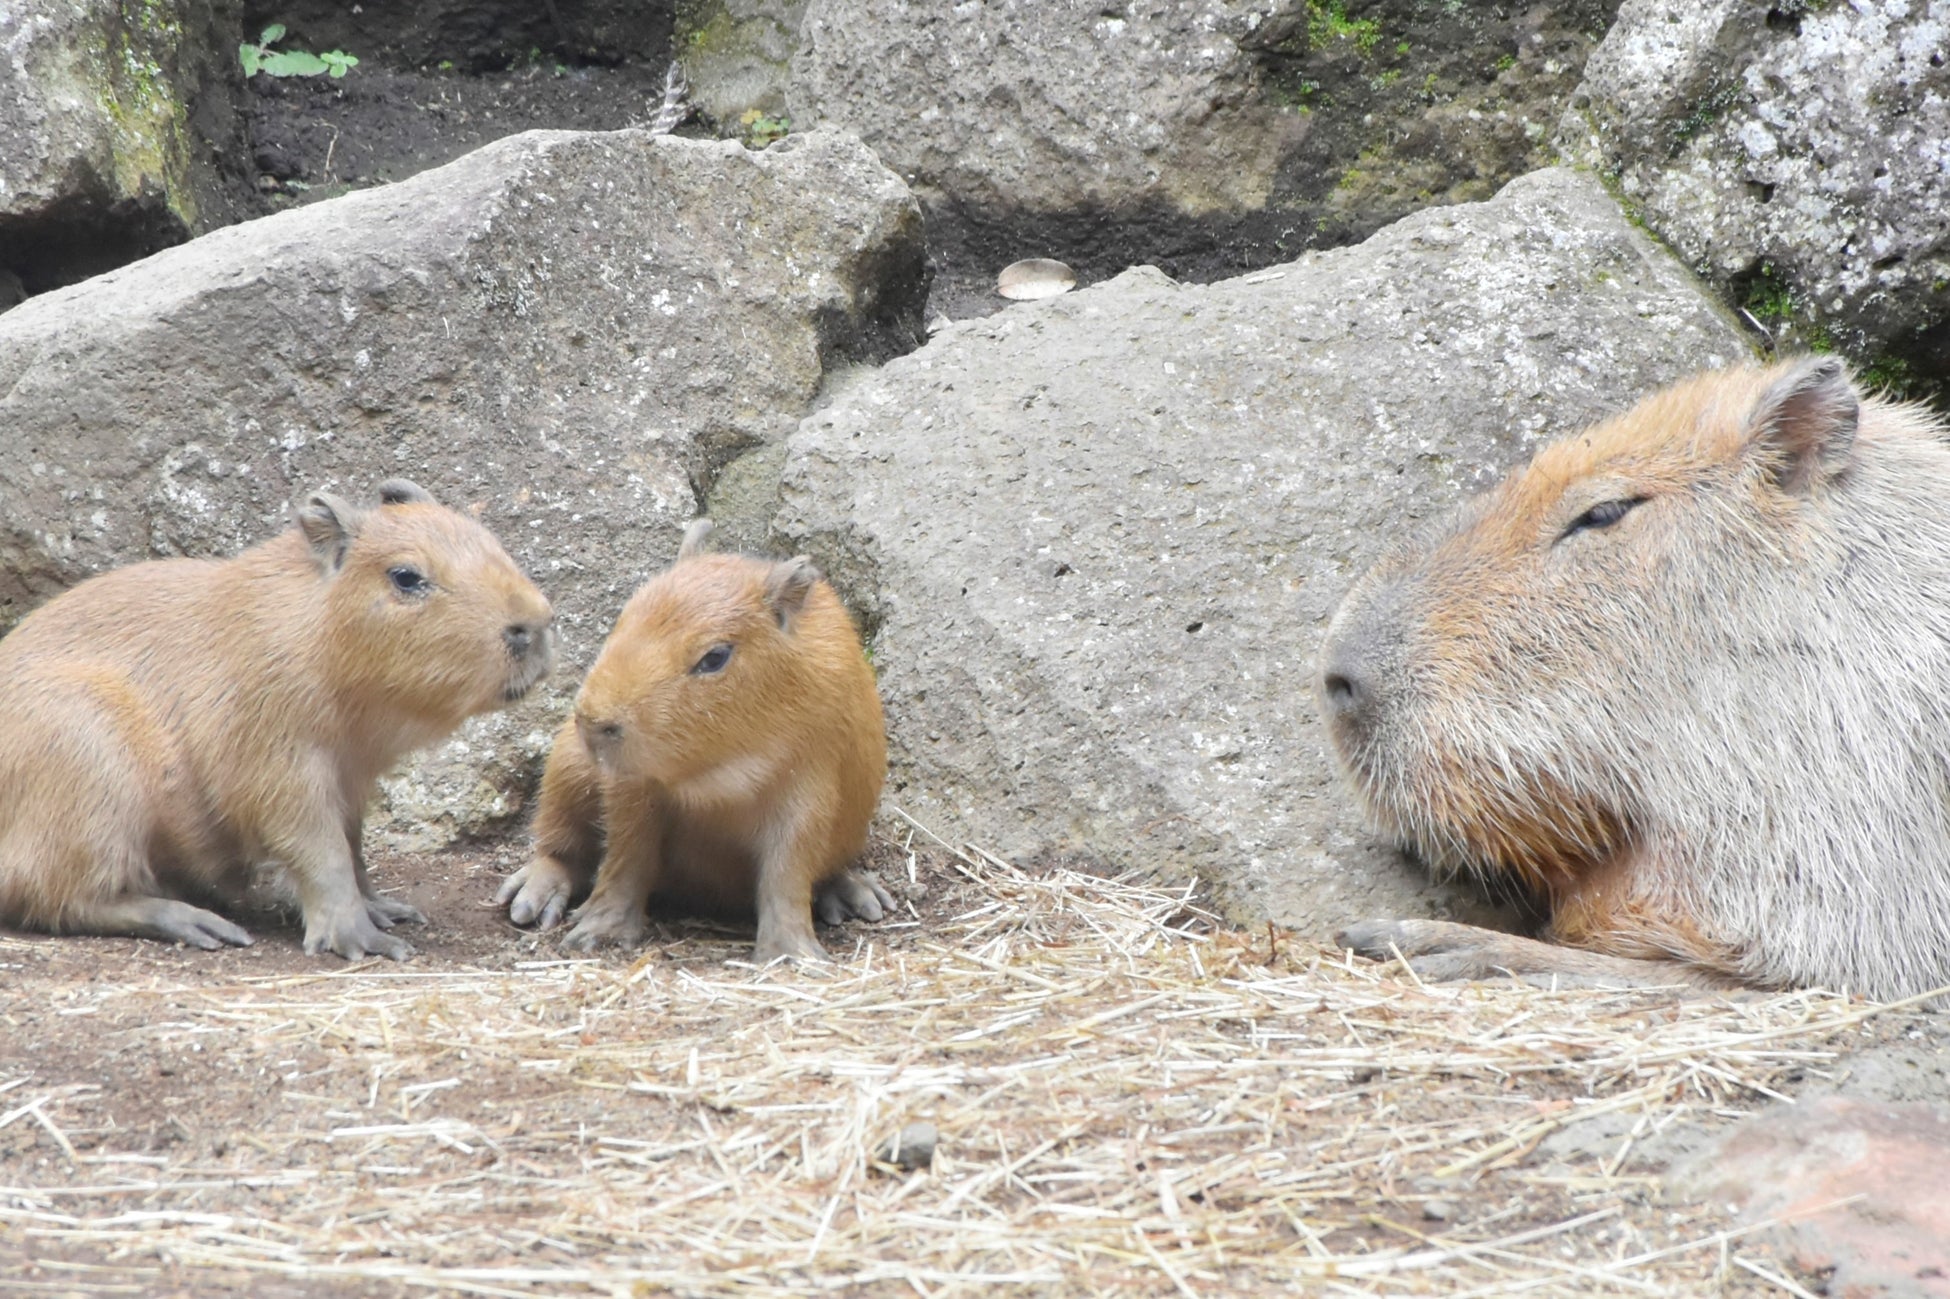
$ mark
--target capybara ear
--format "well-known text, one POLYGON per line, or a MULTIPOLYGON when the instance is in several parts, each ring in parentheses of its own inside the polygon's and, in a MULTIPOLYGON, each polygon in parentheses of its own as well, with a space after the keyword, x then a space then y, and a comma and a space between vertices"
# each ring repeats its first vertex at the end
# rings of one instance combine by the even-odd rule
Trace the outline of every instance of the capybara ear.
POLYGON ((1803 494, 1845 467, 1850 461, 1859 417, 1860 399, 1845 365, 1835 357, 1817 356, 1796 362, 1763 391, 1748 419, 1749 446, 1772 457, 1778 486, 1791 493, 1803 494))
POLYGON ((710 540, 715 531, 715 525, 710 518, 701 517, 692 521, 685 529, 678 553, 678 559, 689 558, 706 552, 710 540))
POLYGON ((809 556, 799 555, 785 562, 773 565, 766 584, 767 600, 773 610, 779 625, 783 628, 801 611, 810 592, 821 576, 809 556))
POLYGON ((311 495, 298 513, 298 523, 311 548, 313 558, 323 576, 330 577, 337 573, 344 563, 359 525, 362 512, 334 494, 319 492, 311 495))
POLYGON ((413 503, 418 504, 436 504, 435 498, 425 489, 405 478, 391 478, 380 483, 377 490, 381 506, 413 503))

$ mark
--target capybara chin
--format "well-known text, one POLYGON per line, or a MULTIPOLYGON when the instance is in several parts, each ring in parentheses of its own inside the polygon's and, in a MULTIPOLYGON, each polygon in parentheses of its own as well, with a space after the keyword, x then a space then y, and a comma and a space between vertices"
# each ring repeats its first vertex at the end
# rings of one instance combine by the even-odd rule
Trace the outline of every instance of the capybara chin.
POLYGON ((555 640, 549 604, 480 524, 440 506, 412 482, 388 480, 370 511, 320 492, 298 510, 297 526, 227 561, 184 559, 140 563, 87 580, 29 615, 0 646, 0 921, 52 933, 141 935, 209 948, 252 941, 242 928, 202 906, 236 897, 259 866, 280 867, 302 913, 305 951, 407 958, 413 948, 387 929, 420 913, 371 889, 360 852, 362 813, 378 776, 406 752, 446 735, 467 718, 525 696, 550 670, 555 640))
POLYGON ((1514 877, 1548 904, 1551 937, 1582 952, 1432 921, 1367 922, 1343 933, 1347 946, 1383 958, 1397 948, 1428 974, 1548 973, 1773 987, 1820 985, 1888 999, 1950 984, 1950 450, 1943 427, 1923 409, 1866 397, 1834 358, 1707 374, 1654 395, 1616 419, 1552 444, 1426 539, 1395 550, 1357 583, 1332 621, 1320 658, 1319 699, 1339 758, 1373 821, 1436 868, 1514 877))
POLYGON ((499 895, 515 923, 550 928, 586 893, 565 943, 574 949, 642 939, 650 901, 711 914, 757 917, 756 958, 822 959, 812 913, 833 924, 851 914, 876 921, 893 902, 876 881, 849 868, 863 849, 886 770, 884 729, 874 675, 844 606, 805 556, 782 562, 705 552, 712 525, 699 519, 687 530, 675 565, 646 582, 628 601, 558 734, 546 766, 535 830, 536 858, 506 881, 499 895))

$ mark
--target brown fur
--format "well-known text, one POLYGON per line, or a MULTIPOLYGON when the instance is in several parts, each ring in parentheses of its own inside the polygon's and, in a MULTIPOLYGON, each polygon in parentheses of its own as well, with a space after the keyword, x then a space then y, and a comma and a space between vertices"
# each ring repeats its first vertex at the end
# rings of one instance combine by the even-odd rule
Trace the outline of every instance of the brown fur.
POLYGON ((535 831, 537 857, 500 891, 516 922, 552 926, 571 900, 588 892, 566 941, 572 948, 641 940, 650 900, 702 913, 757 917, 757 958, 823 956, 810 922, 815 903, 829 921, 850 911, 875 920, 891 902, 874 882, 847 869, 863 849, 887 765, 882 714, 871 668, 841 601, 803 557, 784 563, 701 552, 710 525, 702 520, 689 532, 677 563, 638 590, 624 609, 557 736, 547 765, 535 831), (719 671, 703 671, 706 655, 731 648, 719 671))
POLYGON ((1862 395, 1837 360, 1806 359, 1704 375, 1649 397, 1624 415, 1540 449, 1531 461, 1425 538, 1392 552, 1350 591, 1322 647, 1321 701, 1339 757, 1373 819, 1438 869, 1513 877, 1544 899, 1555 940, 1588 950, 1586 956, 1481 931, 1467 960, 1455 926, 1369 921, 1344 936, 1361 951, 1427 956, 1444 973, 1592 971, 1608 957, 1634 982, 1650 967, 1670 977, 1771 986, 1821 984, 1895 997, 1950 982, 1950 443, 1929 413, 1862 395))
POLYGON ((53 933, 137 934, 210 947, 251 941, 243 929, 193 904, 235 897, 257 865, 281 864, 303 913, 306 951, 405 958, 412 947, 384 930, 419 913, 372 892, 359 851, 360 819, 377 777, 405 753, 450 733, 463 719, 519 698, 547 673, 554 649, 549 605, 482 526, 437 505, 418 487, 395 479, 381 487, 382 506, 366 512, 321 493, 306 502, 297 526, 229 560, 165 560, 134 565, 88 580, 34 611, 0 645, 0 920, 53 933), (409 594, 388 574, 413 572, 432 586, 409 594))

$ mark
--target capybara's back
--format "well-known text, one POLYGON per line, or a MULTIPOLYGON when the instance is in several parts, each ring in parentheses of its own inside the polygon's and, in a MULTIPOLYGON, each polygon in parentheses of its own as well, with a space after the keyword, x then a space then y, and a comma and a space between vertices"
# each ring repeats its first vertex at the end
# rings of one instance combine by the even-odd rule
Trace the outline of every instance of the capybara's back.
POLYGON ((1950 443, 1927 412, 1861 395, 1840 362, 1825 358, 1708 374, 1651 397, 1620 418, 1553 444, 1433 535, 1386 558, 1351 591, 1322 650, 1321 698, 1339 756, 1376 823, 1416 848, 1434 868, 1514 875, 1547 899, 1558 940, 1620 957, 1674 959, 1760 986, 1821 984, 1890 997, 1950 983, 1950 443))

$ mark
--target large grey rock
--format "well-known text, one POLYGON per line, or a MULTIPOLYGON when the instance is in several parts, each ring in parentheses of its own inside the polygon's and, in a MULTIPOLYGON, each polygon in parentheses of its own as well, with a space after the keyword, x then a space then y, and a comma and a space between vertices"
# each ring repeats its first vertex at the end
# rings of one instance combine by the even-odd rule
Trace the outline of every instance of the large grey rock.
POLYGON ((1889 352, 1938 374, 1950 373, 1950 351, 1933 335, 1950 315, 1950 196, 1944 185, 1950 131, 1950 7, 1911 0, 1859 0, 1838 4, 1772 4, 1747 0, 1626 0, 1615 26, 1587 63, 1584 81, 1561 129, 1566 151, 1616 176, 1619 189, 1648 225, 1710 279, 1776 329, 1791 328, 1803 345, 1831 338, 1868 360, 1889 352))
MULTIPOLYGON (((242 143, 228 88, 242 76, 234 61, 240 0, 10 0, 0 7, 0 244, 0 280, 16 276, 29 293, 57 287, 187 238, 193 233, 232 218, 217 155, 242 143)), ((0 291, 0 309, 12 304, 0 291)))
POLYGON ((1473 0, 1469 5, 1387 0, 1326 4, 1303 0, 1152 0, 1112 6, 1078 0, 997 0, 970 4, 813 0, 806 7, 789 101, 793 123, 831 122, 856 131, 914 187, 928 214, 931 242, 957 270, 966 261, 983 269, 945 304, 958 315, 984 307, 993 273, 1020 256, 1062 256, 1092 280, 1143 260, 1199 280, 1354 241, 1424 205, 1485 199, 1508 179, 1552 161, 1548 137, 1618 0, 1473 0))
POLYGON ((1140 268, 1092 289, 951 326, 808 418, 790 442, 776 530, 783 544, 811 550, 867 616, 892 734, 894 801, 945 831, 1023 858, 1069 853, 1176 877, 1196 870, 1237 918, 1269 916, 1318 934, 1358 914, 1426 913, 1452 904, 1368 835, 1334 771, 1310 694, 1318 636, 1341 594, 1387 543, 1523 456, 1538 439, 1593 419, 1694 368, 1748 356, 1741 335, 1678 264, 1630 226, 1593 178, 1549 169, 1513 182, 1494 201, 1422 212, 1351 248, 1201 288, 1140 268))
POLYGON ((481 722, 389 785, 391 827, 420 846, 484 828, 517 809, 553 719, 632 587, 674 555, 678 534, 727 458, 793 430, 832 363, 876 358, 913 344, 925 289, 918 211, 906 189, 855 140, 828 132, 799 136, 765 151, 630 132, 539 132, 511 138, 408 181, 215 232, 130 267, 24 303, 0 322, 0 627, 55 590, 113 565, 158 555, 231 553, 283 525, 290 499, 320 485, 363 497, 380 478, 407 474, 453 505, 476 509, 556 602, 568 661, 541 705, 481 722))

